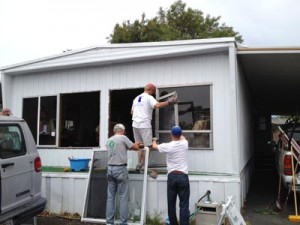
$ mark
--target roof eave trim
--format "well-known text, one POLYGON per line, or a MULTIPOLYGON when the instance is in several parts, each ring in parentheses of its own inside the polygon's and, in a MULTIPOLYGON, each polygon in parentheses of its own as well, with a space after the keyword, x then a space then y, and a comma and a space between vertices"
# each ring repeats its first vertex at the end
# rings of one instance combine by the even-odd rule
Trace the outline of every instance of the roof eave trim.
POLYGON ((225 38, 217 38, 201 39, 183 40, 173 41, 151 42, 130 43, 120 44, 110 44, 99 46, 94 46, 82 49, 71 51, 69 51, 55 55, 37 59, 20 63, 7 66, 0 68, 0 71, 8 70, 9 69, 23 66, 45 61, 70 55, 77 54, 83 52, 88 51, 99 48, 107 49, 112 48, 131 48, 152 47, 172 46, 185 45, 193 45, 197 44, 202 45, 208 44, 235 43, 236 46, 235 38, 233 37, 227 37, 225 38))
POLYGON ((108 57, 92 59, 80 60, 80 62, 76 61, 66 62, 45 67, 45 66, 29 68, 28 69, 14 68, 3 72, 9 75, 9 74, 14 75, 32 73, 30 72, 47 71, 61 69, 67 69, 76 68, 84 66, 88 66, 105 65, 130 62, 147 60, 154 59, 163 59, 173 57, 190 56, 200 54, 209 54, 228 51, 229 47, 232 47, 232 44, 217 44, 219 45, 207 46, 198 46, 198 48, 194 48, 188 51, 185 49, 181 50, 175 49, 170 51, 155 52, 155 54, 151 53, 147 53, 140 54, 130 55, 126 57, 123 56, 119 57, 111 57, 113 58, 108 57))
POLYGON ((14 68, 20 67, 26 65, 35 64, 33 63, 41 62, 58 58, 63 57, 70 55, 77 54, 83 52, 92 50, 96 48, 98 48, 98 46, 92 46, 94 47, 90 47, 82 49, 71 51, 66 51, 66 52, 54 55, 41 58, 33 60, 23 62, 7 66, 2 67, 1 66, 0 71, 2 71, 14 68))
POLYGON ((237 50, 237 54, 287 54, 296 53, 294 54, 300 53, 300 49, 299 47, 297 48, 238 48, 237 50))

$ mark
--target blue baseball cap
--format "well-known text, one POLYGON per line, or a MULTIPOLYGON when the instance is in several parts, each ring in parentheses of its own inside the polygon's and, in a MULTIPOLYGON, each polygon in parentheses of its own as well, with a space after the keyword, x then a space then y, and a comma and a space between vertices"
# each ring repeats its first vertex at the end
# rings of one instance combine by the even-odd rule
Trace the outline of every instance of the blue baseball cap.
POLYGON ((181 128, 178 126, 173 126, 171 130, 172 135, 177 136, 181 136, 182 132, 181 128))

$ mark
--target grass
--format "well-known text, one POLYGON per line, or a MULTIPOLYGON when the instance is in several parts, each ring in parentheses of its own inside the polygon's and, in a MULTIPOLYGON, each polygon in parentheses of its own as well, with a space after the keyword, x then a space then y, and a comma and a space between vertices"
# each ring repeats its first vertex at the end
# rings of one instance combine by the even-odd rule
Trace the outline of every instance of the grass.
MULTIPOLYGON (((74 171, 70 171, 72 170, 68 167, 55 167, 47 166, 43 166, 42 168, 42 172, 74 172, 74 171)), ((77 172, 87 173, 89 171, 87 170, 85 171, 75 171, 77 172)))

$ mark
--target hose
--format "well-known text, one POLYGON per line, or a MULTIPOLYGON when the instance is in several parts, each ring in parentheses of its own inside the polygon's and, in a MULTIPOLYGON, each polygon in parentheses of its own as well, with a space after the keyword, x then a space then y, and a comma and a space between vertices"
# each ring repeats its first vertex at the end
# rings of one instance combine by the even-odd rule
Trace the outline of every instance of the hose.
POLYGON ((210 190, 206 190, 208 191, 204 194, 206 195, 204 195, 199 199, 197 203, 199 203, 204 197, 208 196, 209 199, 209 194, 210 196, 211 192, 210 190))
MULTIPOLYGON (((190 214, 189 218, 191 221, 194 217, 195 219, 195 217, 198 213, 200 211, 200 207, 196 207, 196 210, 191 214, 190 214)), ((206 195, 204 195, 199 199, 197 203, 199 203, 204 197, 208 196, 208 200, 209 198, 210 193, 211 195, 211 191, 210 190, 206 190, 208 191, 204 194, 206 195)))

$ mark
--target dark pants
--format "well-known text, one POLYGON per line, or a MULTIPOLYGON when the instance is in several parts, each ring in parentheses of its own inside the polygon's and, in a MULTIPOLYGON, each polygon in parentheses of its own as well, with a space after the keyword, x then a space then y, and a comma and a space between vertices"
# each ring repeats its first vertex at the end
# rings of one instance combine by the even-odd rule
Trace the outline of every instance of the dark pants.
POLYGON ((180 225, 188 225, 189 223, 189 215, 190 217, 189 204, 190 190, 189 179, 187 174, 178 174, 170 173, 169 175, 168 173, 167 190, 168 210, 168 214, 170 222, 170 225, 178 225, 178 223, 176 213, 176 202, 177 194, 179 198, 180 216, 180 225))

